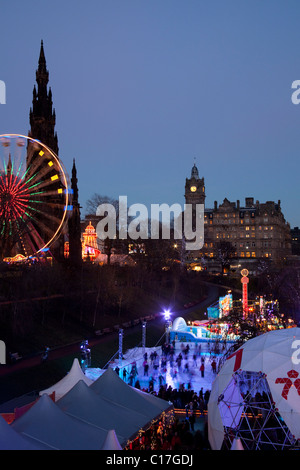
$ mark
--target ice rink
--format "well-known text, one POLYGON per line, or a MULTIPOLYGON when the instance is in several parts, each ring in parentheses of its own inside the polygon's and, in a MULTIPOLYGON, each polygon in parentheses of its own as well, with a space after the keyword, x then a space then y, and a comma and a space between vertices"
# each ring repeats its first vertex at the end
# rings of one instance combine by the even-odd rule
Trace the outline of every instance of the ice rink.
MULTIPOLYGON (((219 343, 219 350, 215 352, 215 342, 188 343, 176 342, 173 355, 166 355, 163 350, 164 346, 139 348, 130 349, 124 353, 121 360, 118 358, 109 364, 109 367, 116 369, 120 377, 130 385, 135 386, 138 380, 141 389, 149 390, 150 382, 153 384, 153 390, 157 392, 161 385, 166 385, 178 390, 181 387, 193 389, 197 394, 203 387, 203 391, 210 390, 216 374, 213 368, 215 362, 217 371, 219 362, 226 350, 222 343, 219 343), (147 356, 148 370, 145 370, 145 361, 144 356, 145 352, 147 356), (203 363, 204 370, 202 373, 199 369, 203 363), (180 354, 182 359, 180 364, 177 360, 180 354), (156 353, 157 357, 153 357, 156 353)), ((87 368, 85 371, 86 376, 95 381, 104 371, 104 369, 96 368, 87 368)))

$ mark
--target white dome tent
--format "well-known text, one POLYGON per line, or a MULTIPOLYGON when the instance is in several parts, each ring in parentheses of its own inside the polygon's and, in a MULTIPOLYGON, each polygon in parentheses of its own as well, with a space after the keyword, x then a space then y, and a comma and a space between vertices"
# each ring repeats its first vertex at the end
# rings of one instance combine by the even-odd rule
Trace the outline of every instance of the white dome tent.
POLYGON ((237 439, 242 448, 249 450, 279 449, 284 450, 296 447, 300 439, 300 328, 290 328, 271 331, 249 340, 227 359, 213 383, 208 408, 208 425, 209 441, 213 450, 231 448, 237 439))

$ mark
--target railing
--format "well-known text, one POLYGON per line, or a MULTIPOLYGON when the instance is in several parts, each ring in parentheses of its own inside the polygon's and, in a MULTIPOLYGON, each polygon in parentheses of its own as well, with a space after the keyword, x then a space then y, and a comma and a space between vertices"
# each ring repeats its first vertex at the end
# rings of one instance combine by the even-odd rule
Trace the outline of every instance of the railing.
POLYGON ((157 342, 154 347, 156 347, 160 344, 161 340, 165 337, 163 336, 166 336, 166 330, 162 336, 161 336, 157 342))
POLYGON ((115 358, 119 353, 119 349, 108 361, 104 366, 103 369, 106 369, 108 366, 115 358))

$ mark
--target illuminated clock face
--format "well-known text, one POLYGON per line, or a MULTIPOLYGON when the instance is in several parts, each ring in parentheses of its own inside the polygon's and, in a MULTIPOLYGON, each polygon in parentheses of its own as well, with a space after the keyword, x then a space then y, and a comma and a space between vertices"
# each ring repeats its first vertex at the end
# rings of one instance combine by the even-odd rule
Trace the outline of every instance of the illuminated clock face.
POLYGON ((191 186, 190 189, 192 192, 196 192, 197 188, 196 186, 191 186))

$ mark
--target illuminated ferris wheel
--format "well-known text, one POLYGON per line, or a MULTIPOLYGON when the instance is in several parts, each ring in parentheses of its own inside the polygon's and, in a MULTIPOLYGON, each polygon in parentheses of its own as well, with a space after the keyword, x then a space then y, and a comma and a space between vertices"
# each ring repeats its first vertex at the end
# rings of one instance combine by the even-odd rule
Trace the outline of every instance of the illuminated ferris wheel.
POLYGON ((67 212, 70 204, 68 191, 69 185, 68 177, 57 155, 45 145, 39 141, 26 136, 15 134, 0 135, 0 259, 6 261, 39 257, 51 254, 51 247, 62 232, 67 218, 67 212))

